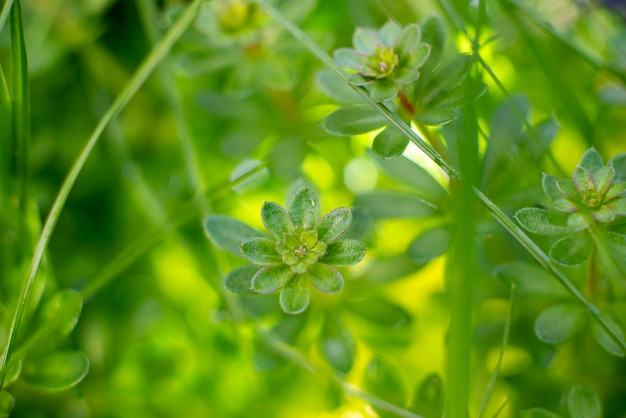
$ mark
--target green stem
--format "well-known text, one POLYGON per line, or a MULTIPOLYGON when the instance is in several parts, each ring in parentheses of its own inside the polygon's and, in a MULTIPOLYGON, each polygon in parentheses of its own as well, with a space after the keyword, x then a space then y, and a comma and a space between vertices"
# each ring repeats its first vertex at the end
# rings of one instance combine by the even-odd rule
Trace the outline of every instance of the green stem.
POLYGON ((586 293, 589 300, 594 301, 597 293, 598 287, 599 275, 598 252, 596 244, 592 243, 592 250, 590 259, 588 263, 587 277, 586 286, 586 293))
MULTIPOLYGON (((326 53, 301 30, 265 0, 253 0, 258 4, 278 23, 282 26, 308 50, 357 92, 365 102, 375 109, 395 127, 399 130, 446 173, 452 178, 457 179, 461 177, 457 169, 448 163, 426 142, 421 138, 406 124, 391 111, 379 103, 374 101, 363 87, 356 86, 349 82, 348 75, 326 53)), ((558 267, 539 246, 532 241, 504 212, 485 196, 482 191, 474 186, 473 191, 475 196, 494 218, 549 272, 555 277, 578 302, 582 304, 619 347, 626 350, 626 342, 612 327, 607 321, 597 307, 590 303, 571 281, 560 271, 558 267)))
POLYGON ((151 51, 113 103, 101 119, 67 175, 57 195, 43 227, 42 232, 37 243, 29 269, 21 290, 10 326, 6 343, 0 356, 0 372, 3 377, 6 373, 6 366, 11 354, 30 291, 45 251, 68 196, 88 157, 108 124, 126 105, 169 51, 172 46, 183 34, 196 18, 203 0, 196 0, 189 5, 170 29, 161 42, 151 51))
POLYGON ((5 0, 5 2, 0 13, 0 32, 1 32, 5 25, 14 2, 14 0, 5 0))

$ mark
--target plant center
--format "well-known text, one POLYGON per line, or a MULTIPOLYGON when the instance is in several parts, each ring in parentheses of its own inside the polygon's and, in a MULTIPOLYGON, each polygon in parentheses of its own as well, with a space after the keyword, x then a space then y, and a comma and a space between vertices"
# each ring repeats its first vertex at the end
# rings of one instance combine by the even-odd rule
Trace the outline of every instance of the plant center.
POLYGON ((301 227, 296 227, 292 232, 284 233, 282 240, 278 242, 276 248, 279 254, 281 254, 283 263, 289 266, 294 273, 299 274, 305 273, 308 267, 317 262, 319 258, 325 254, 327 248, 325 243, 318 240, 317 230, 306 230, 301 227))
POLYGON ((386 47, 378 46, 375 52, 369 58, 368 66, 375 72, 378 79, 388 77, 395 69, 398 64, 399 59, 397 55, 391 47, 386 47))

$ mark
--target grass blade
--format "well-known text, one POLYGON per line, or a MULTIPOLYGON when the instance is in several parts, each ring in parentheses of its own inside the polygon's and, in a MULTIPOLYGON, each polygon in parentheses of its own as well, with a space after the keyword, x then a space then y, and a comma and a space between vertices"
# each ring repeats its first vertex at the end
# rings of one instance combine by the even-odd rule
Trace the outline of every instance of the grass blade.
POLYGON ((0 32, 1 32, 5 25, 8 18, 14 2, 14 0, 5 0, 5 2, 0 13, 0 32))
POLYGON ((150 53, 144 60, 127 84, 101 119, 72 166, 59 191, 44 224, 42 232, 37 243, 33 257, 19 297, 9 329, 7 341, 0 356, 0 373, 4 376, 13 345, 16 338, 28 296, 47 246, 68 196, 88 157, 108 124, 126 105, 144 83, 148 77, 167 54, 172 46, 183 34, 195 19, 203 2, 202 0, 195 0, 184 11, 170 29, 163 39, 150 53))

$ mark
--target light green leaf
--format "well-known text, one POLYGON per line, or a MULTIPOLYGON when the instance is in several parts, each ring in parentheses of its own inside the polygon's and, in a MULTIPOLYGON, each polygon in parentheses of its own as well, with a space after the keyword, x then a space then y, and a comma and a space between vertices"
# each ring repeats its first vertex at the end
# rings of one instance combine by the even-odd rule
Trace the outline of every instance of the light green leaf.
POLYGON ((400 329, 406 327, 412 323, 412 317, 410 313, 403 308, 383 297, 371 298, 355 301, 347 301, 346 305, 350 311, 370 323, 384 328, 395 329, 400 329))
POLYGON ((583 382, 572 387, 567 396, 567 402, 568 410, 570 414, 570 418, 602 418, 602 409, 600 400, 594 390, 583 382))
POLYGON ((608 208, 616 215, 626 215, 626 197, 619 197, 621 198, 614 199, 606 204, 604 206, 608 208))
POLYGON ((553 235, 568 234, 576 231, 575 228, 559 224, 560 223, 560 219, 556 217, 548 210, 537 208, 523 208, 516 212, 515 217, 522 227, 523 227, 530 232, 542 235, 553 235))
POLYGON ((4 390, 0 394, 0 418, 8 418, 13 410, 15 404, 15 400, 12 394, 4 390))
POLYGON ((323 354, 332 368, 337 372, 343 375, 347 374, 353 366, 355 353, 355 345, 354 340, 351 335, 349 329, 343 327, 337 318, 327 315, 325 319, 322 331, 321 346, 323 354))
POLYGON ((379 357, 375 357, 368 365, 363 376, 363 386, 368 392, 396 405, 405 405, 408 395, 408 387, 399 369, 395 366, 379 357))
POLYGON ((371 85, 370 94, 373 100, 380 102, 390 100, 394 98, 398 92, 398 86, 394 82, 386 78, 377 80, 371 85))
POLYGON ((402 85, 406 84, 419 79, 420 74, 419 70, 412 68, 403 68, 394 73, 393 79, 397 84, 402 85))
POLYGON ((515 261, 510 263, 498 265, 494 270, 494 275, 509 285, 515 284, 515 292, 524 295, 535 297, 563 298, 568 296, 568 292, 544 269, 532 264, 520 261, 515 261))
POLYGON ((597 192, 603 195, 607 192, 609 187, 615 176, 615 169, 610 165, 604 166, 592 173, 597 192))
POLYGON ((579 193, 575 186, 573 181, 569 179, 557 179, 556 184, 557 184, 557 188, 561 191, 564 196, 571 198, 579 198, 579 193))
POLYGON ((448 90, 460 85, 463 80, 467 77, 473 61, 473 56, 465 54, 460 54, 450 62, 437 71, 435 78, 438 80, 437 88, 443 90, 448 90))
POLYGON ((248 295, 257 293, 252 288, 252 277, 259 271, 259 267, 255 265, 245 265, 230 272, 224 279, 224 284, 227 289, 232 292, 239 295, 248 295))
POLYGON ((379 133, 374 139, 372 149, 375 154, 382 158, 390 158, 398 156, 402 154, 406 148, 409 142, 409 139, 394 127, 389 126, 379 133))
POLYGON ((584 235, 577 235, 563 238, 554 243, 550 249, 549 254, 552 259, 558 263, 564 266, 572 267, 580 265, 590 258, 592 250, 592 242, 584 235))
POLYGON ((420 25, 422 33, 422 42, 431 45, 431 53, 429 58, 423 68, 423 73, 428 77, 430 77, 432 71, 439 62, 439 60, 441 53, 444 49, 445 35, 445 31, 444 24, 438 16, 429 16, 420 25))
POLYGON ((408 68, 416 70, 422 67, 428 59, 431 53, 431 49, 430 45, 423 43, 417 44, 417 46, 410 50, 406 51, 404 55, 400 59, 400 65, 404 68, 408 68))
MULTIPOLYGON (((594 338, 598 343, 603 348, 608 352, 616 356, 620 357, 624 357, 626 353, 618 346, 615 343, 608 335, 604 329, 596 321, 591 322, 591 331, 594 338)), ((624 338, 624 333, 622 329, 618 323, 611 317, 607 315, 606 319, 610 326, 616 333, 620 338, 624 338)))
POLYGON ((552 175, 544 173, 542 177, 542 187, 544 192, 549 199, 554 202, 567 196, 561 191, 557 185, 558 178, 552 175))
POLYGON ((560 418, 560 416, 549 411, 541 408, 530 408, 532 409, 528 409, 521 412, 521 418, 560 418))
POLYGON ((270 294, 279 290, 285 286, 294 275, 289 266, 282 264, 265 267, 258 271, 252 278, 251 285, 252 289, 261 294, 270 294))
POLYGON ((626 183, 613 183, 609 188, 605 196, 605 201, 609 201, 619 196, 623 196, 626 191, 626 183))
POLYGON ((359 262, 364 256, 366 252, 365 245, 360 241, 352 239, 346 239, 344 240, 336 241, 329 244, 325 255, 319 259, 320 262, 334 266, 350 266, 359 262))
POLYGON ((360 52, 369 55, 375 52, 376 47, 380 42, 378 35, 375 31, 365 28, 360 28, 360 27, 355 30, 353 37, 353 46, 360 52))
POLYGON ((56 322, 55 331, 62 336, 67 336, 73 330, 79 319, 82 310, 83 302, 80 293, 72 289, 65 289, 55 294, 45 305, 42 310, 41 319, 42 323, 56 322), (64 317, 60 318, 61 314, 64 317))
POLYGON ((403 28, 395 43, 395 48, 394 48, 396 52, 402 52, 407 51, 417 46, 421 39, 421 31, 420 27, 416 24, 410 24, 403 28))
POLYGON ((210 215, 205 222, 205 230, 209 237, 220 247, 238 256, 241 256, 240 247, 241 243, 246 239, 263 236, 263 234, 240 221, 227 216, 217 215, 210 215))
POLYGON ((276 249, 276 242, 265 238, 260 238, 250 238, 243 241, 241 245, 241 256, 251 263, 258 265, 269 265, 282 262, 282 258, 276 249))
POLYGON ((609 162, 615 169, 615 177, 614 182, 626 182, 626 153, 620 153, 613 157, 609 162))
POLYGON ((341 274, 334 268, 322 263, 316 263, 309 267, 308 271, 308 275, 313 285, 321 292, 329 294, 337 293, 343 289, 344 284, 344 280, 341 274))
POLYGON ((311 188, 307 186, 303 186, 291 198, 287 206, 291 219, 296 226, 301 226, 305 229, 312 229, 317 223, 320 216, 320 202, 317 193, 311 188))
POLYGON ((436 373, 431 373, 421 380, 415 390, 415 395, 413 403, 414 407, 412 409, 420 415, 428 417, 438 417, 442 416, 444 401, 444 387, 442 377, 436 373))
POLYGON ((352 222, 352 212, 350 208, 339 207, 323 216, 318 223, 316 228, 317 230, 319 240, 328 243, 338 238, 348 230, 352 222))
POLYGON ((445 253, 449 247, 452 239, 452 233, 449 227, 442 226, 430 229, 425 231, 410 244, 407 253, 415 263, 420 264, 425 263, 445 253))
MULTIPOLYGON (((603 223, 607 223, 611 222, 616 219, 617 212, 613 209, 613 205, 602 205, 601 207, 595 210, 591 211, 592 217, 597 221, 603 223)), ((618 203, 617 205, 618 209, 620 209, 618 203)), ((614 204, 616 203, 611 202, 614 204)))
POLYGON ((424 198, 434 201, 439 201, 448 198, 448 194, 442 185, 438 182, 424 169, 418 164, 404 157, 399 157, 392 160, 378 160, 379 163, 386 172, 393 177, 415 188, 417 194, 424 198))
POLYGON ((590 172, 594 172, 604 166, 602 158, 598 152, 594 148, 590 148, 582 155, 579 164, 579 166, 583 167, 590 172))
POLYGON ((434 109, 429 109, 421 113, 415 117, 416 120, 426 125, 434 126, 443 125, 448 123, 452 121, 458 117, 458 113, 456 110, 448 108, 432 108, 434 109))
POLYGON ((75 350, 54 352, 31 361, 24 365, 23 374, 23 378, 27 381, 34 387, 43 391, 52 393, 61 392, 72 388, 82 381, 89 371, 89 360, 86 354, 81 351, 75 350))
POLYGON ((534 325, 535 333, 540 340, 550 344, 561 344, 571 339, 582 330, 587 321, 586 312, 583 307, 577 304, 569 303, 561 303, 552 306, 544 310, 537 318, 534 325))
POLYGON ((568 198, 562 198, 553 202, 553 208, 558 211, 561 212, 566 213, 570 213, 574 212, 579 209, 575 202, 568 198))
POLYGON ((358 195, 355 199, 354 206, 358 206, 364 210, 368 216, 375 220, 380 219, 405 218, 420 218, 433 216, 437 214, 436 208, 428 202, 414 195, 392 191, 377 191, 358 195))
POLYGON ((474 101, 483 95, 487 90, 488 86, 481 82, 477 82, 468 79, 456 88, 444 93, 440 95, 435 104, 437 107, 446 108, 455 108, 474 101))
POLYGON ((316 75, 317 82, 322 92, 335 101, 339 103, 354 103, 360 101, 360 96, 347 84, 334 73, 329 70, 321 70, 316 75))
POLYGON ((590 171, 582 166, 578 166, 573 172, 572 179, 576 188, 580 193, 584 193, 587 191, 595 191, 595 185, 590 171))
POLYGON ((278 239, 282 239, 284 233, 290 232, 293 228, 293 225, 287 211, 281 206, 274 202, 266 202, 262 205, 261 214, 262 220, 264 225, 271 235, 278 239))
POLYGON ((401 33, 402 29, 397 23, 392 20, 388 20, 379 30, 379 38, 383 46, 388 47, 393 47, 397 39, 401 33))
POLYGON ((322 122, 323 127, 329 134, 340 136, 353 136, 373 131, 387 125, 387 120, 378 112, 369 106, 363 105, 357 105, 353 106, 341 108, 326 117, 322 122))
POLYGON ((366 56, 359 53, 355 50, 346 48, 342 48, 335 51, 333 55, 335 60, 341 66, 348 69, 355 70, 355 71, 362 67, 367 61, 366 56))
POLYGON ((294 315, 301 313, 309 306, 309 295, 308 280, 300 275, 293 278, 281 292, 279 297, 280 305, 284 312, 294 315))

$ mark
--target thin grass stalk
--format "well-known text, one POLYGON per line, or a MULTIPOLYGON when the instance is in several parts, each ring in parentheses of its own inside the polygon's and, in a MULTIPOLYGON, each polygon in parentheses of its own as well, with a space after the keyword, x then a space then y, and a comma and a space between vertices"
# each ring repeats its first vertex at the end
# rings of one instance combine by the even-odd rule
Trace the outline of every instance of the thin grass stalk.
POLYGON ((74 163, 64 181, 57 195, 43 227, 42 232, 37 243, 31 263, 20 293, 11 323, 9 327, 8 337, 0 356, 0 373, 2 377, 1 391, 3 384, 3 379, 6 374, 6 367, 14 344, 31 288, 50 239, 68 196, 87 159, 110 121, 123 109, 157 66, 167 54, 175 42, 180 38, 195 19, 204 0, 194 0, 184 11, 173 25, 160 43, 148 55, 101 119, 74 163))
MULTIPOLYGON (((406 124, 392 112, 381 104, 374 101, 363 87, 353 85, 349 80, 347 74, 335 63, 333 59, 314 42, 301 30, 265 0, 253 0, 260 6, 278 23, 282 26, 296 39, 317 58, 349 85, 370 106, 375 109, 395 127, 401 132, 446 173, 452 178, 460 180, 460 175, 457 169, 444 160, 437 152, 406 124)), ((589 302, 586 298, 539 246, 479 189, 474 186, 473 191, 475 196, 481 204, 539 263, 543 267, 556 278, 577 301, 583 305, 617 345, 626 351, 626 342, 611 326, 596 306, 589 302)))
POLYGON ((0 32, 1 32, 5 25, 7 21, 14 2, 14 0, 5 0, 5 1, 1 10, 0 11, 0 32))

